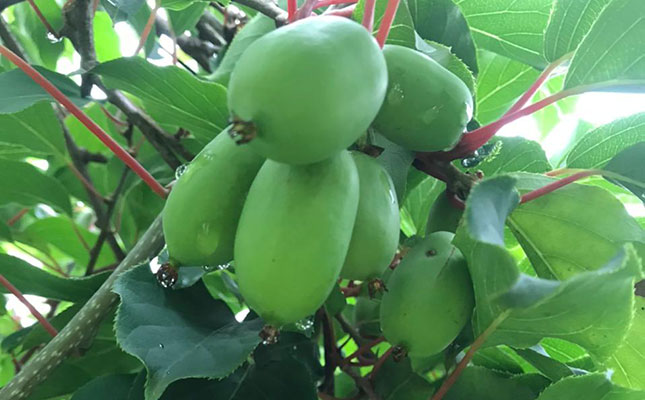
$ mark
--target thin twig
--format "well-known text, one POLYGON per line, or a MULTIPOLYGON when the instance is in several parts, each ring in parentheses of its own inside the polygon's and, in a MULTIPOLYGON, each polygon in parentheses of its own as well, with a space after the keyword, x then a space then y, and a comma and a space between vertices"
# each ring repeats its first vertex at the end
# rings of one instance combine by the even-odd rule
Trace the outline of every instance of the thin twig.
POLYGON ((137 47, 133 55, 137 55, 143 48, 151 31, 155 21, 157 13, 161 5, 161 0, 156 0, 154 8, 152 9, 149 17, 140 36, 140 39, 137 47))
POLYGON ((55 30, 43 14, 37 5, 34 1, 35 0, 27 0, 28 3, 47 30, 47 31, 57 39, 61 38, 60 37, 59 33, 55 31, 55 30))
POLYGON ((34 316, 47 332, 54 338, 58 333, 58 332, 40 313, 24 296, 18 289, 1 274, 0 275, 0 284, 1 284, 29 309, 30 313, 34 316))

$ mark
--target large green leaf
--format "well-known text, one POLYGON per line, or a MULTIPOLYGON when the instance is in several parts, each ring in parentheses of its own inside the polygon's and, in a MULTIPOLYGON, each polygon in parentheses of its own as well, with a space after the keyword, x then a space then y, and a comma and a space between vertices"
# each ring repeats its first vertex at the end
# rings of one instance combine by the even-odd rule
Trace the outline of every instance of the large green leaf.
POLYGON ((40 170, 29 163, 0 159, 0 187, 2 187, 2 191, 0 191, 0 205, 15 203, 24 206, 33 206, 43 202, 63 212, 70 214, 72 212, 69 195, 63 186, 57 181, 41 172, 40 170))
POLYGON ((542 347, 538 345, 527 349, 516 349, 517 354, 523 358, 539 371, 543 375, 553 382, 557 381, 563 378, 574 374, 574 371, 568 366, 552 358, 546 353, 542 347))
MULTIPOLYGON (((407 2, 403 1, 399 5, 388 36, 386 42, 388 44, 395 44, 411 48, 415 48, 415 36, 414 23, 407 2)), ((386 9, 389 0, 376 0, 374 15, 374 32, 377 32, 386 9)), ((352 18, 360 23, 362 21, 365 5, 365 0, 359 0, 354 11, 352 18)))
POLYGON ((121 297, 115 328, 118 341, 123 349, 139 358, 145 365, 149 373, 146 388, 146 399, 158 399, 168 385, 174 381, 190 377, 222 378, 231 373, 243 363, 260 341, 258 334, 262 326, 262 321, 258 319, 239 324, 224 302, 212 298, 201 281, 187 289, 175 290, 165 290, 156 281, 147 263, 121 275, 113 288, 121 297))
MULTIPOLYGON (((566 279, 578 273, 599 268, 609 261, 627 242, 636 241, 645 242, 645 232, 627 212, 621 202, 609 192, 601 188, 588 185, 571 184, 516 208, 507 221, 508 225, 526 253, 538 275, 544 278, 555 279, 566 279)), ((534 190, 555 180, 538 175, 518 174, 518 189, 522 192, 534 190)))
POLYGON ((513 376, 484 368, 482 367, 472 366, 466 368, 455 384, 450 389, 444 398, 447 400, 463 400, 467 399, 488 400, 532 400, 536 398, 539 392, 519 380, 519 376, 513 376))
POLYGON ((0 114, 0 145, 18 145, 30 150, 32 156, 54 155, 62 159, 66 157, 66 153, 65 144, 61 128, 54 114, 52 107, 47 103, 41 102, 16 113, 8 114, 0 114))
POLYGON ((604 374, 597 373, 580 376, 569 377, 558 382, 547 388, 536 400, 556 400, 573 399, 596 400, 642 400, 645 396, 645 392, 636 391, 629 389, 613 385, 604 374))
POLYGON ((497 119, 509 109, 514 101, 522 95, 531 85, 539 74, 537 70, 525 64, 485 50, 479 50, 477 54, 480 70, 477 80, 477 95, 476 120, 483 124, 489 123, 497 119))
POLYGON ((519 137, 496 137, 489 142, 490 154, 484 158, 481 162, 474 166, 474 169, 482 171, 485 176, 491 176, 506 172, 524 171, 525 172, 542 173, 550 170, 551 167, 542 148, 539 143, 519 137))
POLYGON ((536 67, 541 68, 547 64, 543 54, 543 33, 547 25, 553 0, 457 0, 455 2, 465 16, 476 44, 479 47, 536 67))
POLYGON ((641 86, 645 83, 645 58, 643 54, 645 50, 645 43, 642 39, 645 35, 645 3, 641 0, 613 0, 603 11, 576 51, 570 65, 565 84, 566 89, 582 85, 599 84, 606 86, 641 86))
MULTIPOLYGON (((72 302, 88 300, 100 286, 110 273, 104 273, 93 275, 87 278, 63 278, 53 275, 33 266, 22 260, 12 256, 0 254, 0 274, 4 275, 11 282, 23 293, 36 295, 52 299, 70 301, 72 302)), ((0 291, 7 292, 3 286, 0 291)))
POLYGON ((407 228, 406 235, 409 236, 416 234, 424 237, 430 209, 433 203, 438 196, 445 188, 443 182, 431 177, 427 177, 424 181, 412 189, 407 191, 403 205, 411 220, 414 230, 407 228))
POLYGON ((566 161, 567 168, 585 168, 592 169, 604 167, 614 156, 624 149, 639 142, 645 141, 645 113, 640 113, 620 119, 599 127, 587 133, 576 143, 567 156, 566 161))
POLYGON ((553 61, 576 49, 604 8, 611 0, 587 0, 583 1, 575 0, 555 0, 554 6, 549 23, 545 33, 544 42, 545 46, 544 53, 547 60, 553 61))
POLYGON ((476 74, 478 70, 478 58, 475 53, 475 48, 468 25, 464 17, 452 0, 417 0, 408 2, 410 13, 414 22, 414 27, 417 33, 424 39, 440 43, 446 46, 476 74))
POLYGON ((104 78, 108 86, 126 91, 142 99, 148 110, 156 116, 161 116, 175 125, 187 129, 201 141, 206 143, 226 127, 228 118, 228 112, 226 102, 226 89, 219 84, 203 81, 193 76, 188 72, 175 66, 163 67, 157 67, 141 58, 132 57, 114 60, 100 65, 93 70, 104 78))
POLYGON ((614 372, 612 376, 612 381, 619 385, 635 389, 645 390, 645 357, 645 316, 645 298, 637 296, 635 300, 635 316, 627 336, 623 342, 622 346, 616 351, 606 363, 607 367, 611 368, 614 372))
POLYGON ((514 347, 525 348, 535 345, 544 337, 553 337, 567 340, 582 346, 598 359, 606 359, 616 350, 628 329, 632 316, 634 280, 641 275, 640 263, 632 247, 628 245, 602 269, 581 273, 563 282, 534 278, 520 273, 513 258, 504 246, 503 226, 508 214, 517 206, 519 195, 515 188, 515 179, 508 176, 499 176, 479 183, 470 193, 465 213, 465 223, 460 226, 454 242, 466 257, 474 288, 476 304, 473 326, 475 333, 479 334, 490 327, 496 327, 486 342, 487 346, 506 344, 514 347))
POLYGON ((168 10, 168 15, 172 28, 177 35, 181 35, 187 30, 194 28, 208 4, 205 2, 195 2, 188 7, 180 11, 168 10))
MULTIPOLYGON (((16 240, 26 243, 44 252, 49 252, 49 246, 53 246, 69 256, 75 261, 81 265, 85 265, 89 262, 90 252, 88 249, 92 249, 98 238, 98 234, 92 232, 82 227, 78 226, 69 218, 61 216, 56 217, 42 218, 37 220, 25 228, 20 234, 16 234, 16 240)), ((114 263, 116 259, 108 246, 103 246, 96 262, 97 267, 105 266, 114 263)))
POLYGON ((622 151, 618 154, 606 165, 604 169, 618 174, 628 179, 615 178, 611 180, 623 186, 645 203, 645 169, 643 163, 645 159, 645 140, 632 146, 622 151))
MULTIPOLYGON (((20 69, 14 69, 0 74, 0 114, 8 114, 17 112, 25 109, 40 101, 53 101, 53 98, 40 86, 36 83, 20 69)), ((90 100, 80 97, 80 88, 76 83, 66 76, 39 66, 33 67, 37 70, 76 104, 80 106, 87 104, 90 100)))
POLYGON ((101 11, 96 11, 93 18, 93 26, 95 49, 98 62, 104 62, 121 57, 120 44, 120 39, 116 32, 112 21, 107 12, 101 11))
POLYGON ((390 358, 382 365, 374 379, 374 388, 376 393, 384 400, 405 400, 428 399, 433 392, 434 388, 427 379, 413 371, 408 357, 400 362, 395 362, 390 358))

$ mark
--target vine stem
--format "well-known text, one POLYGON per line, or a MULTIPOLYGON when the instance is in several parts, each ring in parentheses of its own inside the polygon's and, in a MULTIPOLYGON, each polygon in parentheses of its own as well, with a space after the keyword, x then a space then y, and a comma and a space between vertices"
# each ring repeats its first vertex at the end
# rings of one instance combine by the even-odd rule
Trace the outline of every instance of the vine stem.
POLYGON ((134 55, 138 54, 143 48, 151 31, 155 21, 157 12, 161 5, 161 0, 156 0, 154 8, 153 8, 141 34, 138 45, 134 53, 134 55))
POLYGON ((288 0, 287 3, 288 22, 292 22, 294 21, 297 9, 297 0, 288 0))
POLYGON ((374 15, 376 0, 366 0, 363 17, 362 21, 362 25, 366 28, 369 33, 371 34, 373 30, 374 15))
POLYGON ((400 2, 400 0, 389 0, 377 34, 376 39, 382 49, 388 36, 394 19, 400 2))
POLYGON ((60 37, 59 33, 55 31, 55 30, 46 18, 42 13, 38 6, 36 4, 34 0, 27 0, 30 6, 34 11, 39 19, 48 31, 51 34, 57 39, 61 38, 60 37))
POLYGON ((0 275, 0 284, 1 284, 29 309, 30 312, 38 321, 51 336, 54 337, 59 333, 40 313, 24 296, 16 287, 1 274, 0 275))
POLYGON ((475 354, 488 338, 510 314, 510 310, 507 310, 500 314, 482 334, 478 336, 462 359, 458 364, 455 369, 442 384, 438 391, 429 400, 441 400, 449 390, 452 387, 475 354))
POLYGON ((555 61, 549 64, 542 72, 537 79, 532 85, 513 105, 504 115, 504 116, 512 114, 517 111, 521 109, 535 94, 542 85, 549 77, 554 70, 563 63, 571 58, 573 54, 573 52, 567 54, 555 61))
POLYGON ((525 203, 543 196, 569 184, 581 179, 594 175, 597 175, 603 171, 596 170, 585 170, 573 174, 569 176, 553 182, 544 186, 540 188, 527 193, 521 196, 520 204, 525 203))
POLYGON ((146 169, 89 117, 66 97, 63 93, 31 66, 10 50, 4 46, 0 44, 0 53, 4 56, 31 78, 69 111, 121 160, 130 168, 157 194, 164 199, 167 196, 168 192, 146 169))

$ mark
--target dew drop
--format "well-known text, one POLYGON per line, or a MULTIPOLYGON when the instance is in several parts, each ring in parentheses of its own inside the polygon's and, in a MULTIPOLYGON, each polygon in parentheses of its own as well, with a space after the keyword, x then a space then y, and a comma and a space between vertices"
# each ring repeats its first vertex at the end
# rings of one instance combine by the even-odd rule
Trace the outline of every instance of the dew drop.
POLYGON ((164 345, 161 343, 159 343, 158 346, 160 349, 164 349, 164 345))
POLYGON ((399 84, 395 84, 390 90, 387 95, 387 102, 392 105, 396 105, 401 103, 403 101, 404 97, 404 93, 399 84))
POLYGON ((295 323, 296 328, 301 331, 306 331, 312 328, 314 323, 312 319, 310 318, 305 318, 295 323))
POLYGON ((175 171, 175 178, 178 179, 185 173, 188 168, 188 165, 186 164, 182 164, 184 165, 180 165, 175 171))
POLYGON ((61 37, 57 37, 51 32, 47 32, 47 39, 52 43, 58 43, 62 41, 64 39, 61 37))
POLYGON ((204 271, 209 272, 210 272, 218 268, 220 266, 210 265, 203 265, 202 268, 204 271))

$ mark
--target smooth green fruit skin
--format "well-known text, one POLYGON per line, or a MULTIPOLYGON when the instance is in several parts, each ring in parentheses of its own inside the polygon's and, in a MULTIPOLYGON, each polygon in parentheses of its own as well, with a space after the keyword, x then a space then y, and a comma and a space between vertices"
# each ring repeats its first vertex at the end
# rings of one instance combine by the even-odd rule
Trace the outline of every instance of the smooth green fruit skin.
POLYGON ((425 239, 410 250, 404 259, 394 271, 388 282, 388 290, 383 296, 381 303, 381 327, 386 338, 390 343, 404 347, 412 357, 425 357, 441 352, 455 339, 471 316, 474 305, 472 286, 466 262, 460 251, 451 244, 454 234, 447 232, 436 232, 428 235, 425 239))
POLYGON ((249 144, 254 150, 270 159, 291 164, 305 164, 320 161, 349 146, 366 130, 376 115, 383 101, 387 84, 387 71, 383 55, 375 40, 361 25, 346 18, 326 16, 301 20, 266 34, 249 46, 237 63, 230 80, 228 95, 229 110, 234 118, 254 123, 258 134, 249 144))
POLYGON ((237 62, 246 49, 256 40, 268 32, 275 30, 275 21, 265 15, 258 13, 245 25, 241 31, 237 33, 224 55, 216 70, 211 76, 212 80, 225 86, 228 86, 231 74, 237 62))
POLYGON ((455 232, 463 215, 463 211, 457 208, 452 205, 446 191, 442 191, 432 205, 428 217, 426 229, 426 234, 440 231, 455 232))
POLYGON ((236 235, 234 264, 240 291, 249 306, 261 316, 267 323, 277 327, 296 322, 314 313, 326 300, 337 280, 347 252, 358 205, 358 175, 353 159, 346 150, 320 163, 303 166, 294 166, 268 160, 261 169, 252 185, 245 203, 236 235))
POLYGON ((472 116, 473 104, 472 97, 468 88, 460 79, 429 57, 412 49, 395 45, 386 45, 383 50, 387 65, 389 79, 386 97, 374 123, 374 127, 382 134, 392 141, 410 150, 417 151, 440 151, 453 148, 458 142, 472 116))
POLYGON ((264 162, 263 158, 249 149, 237 146, 225 130, 214 138, 195 158, 176 182, 166 202, 162 215, 163 230, 170 258, 180 265, 218 265, 230 262, 233 258, 233 248, 235 233, 246 195, 255 176, 264 162))
POLYGON ((363 281, 380 276, 392 261, 398 245, 400 225, 399 208, 396 194, 392 180, 388 173, 375 159, 359 152, 352 153, 358 171, 359 181, 359 202, 357 215, 347 256, 341 274, 343 278, 363 281))

